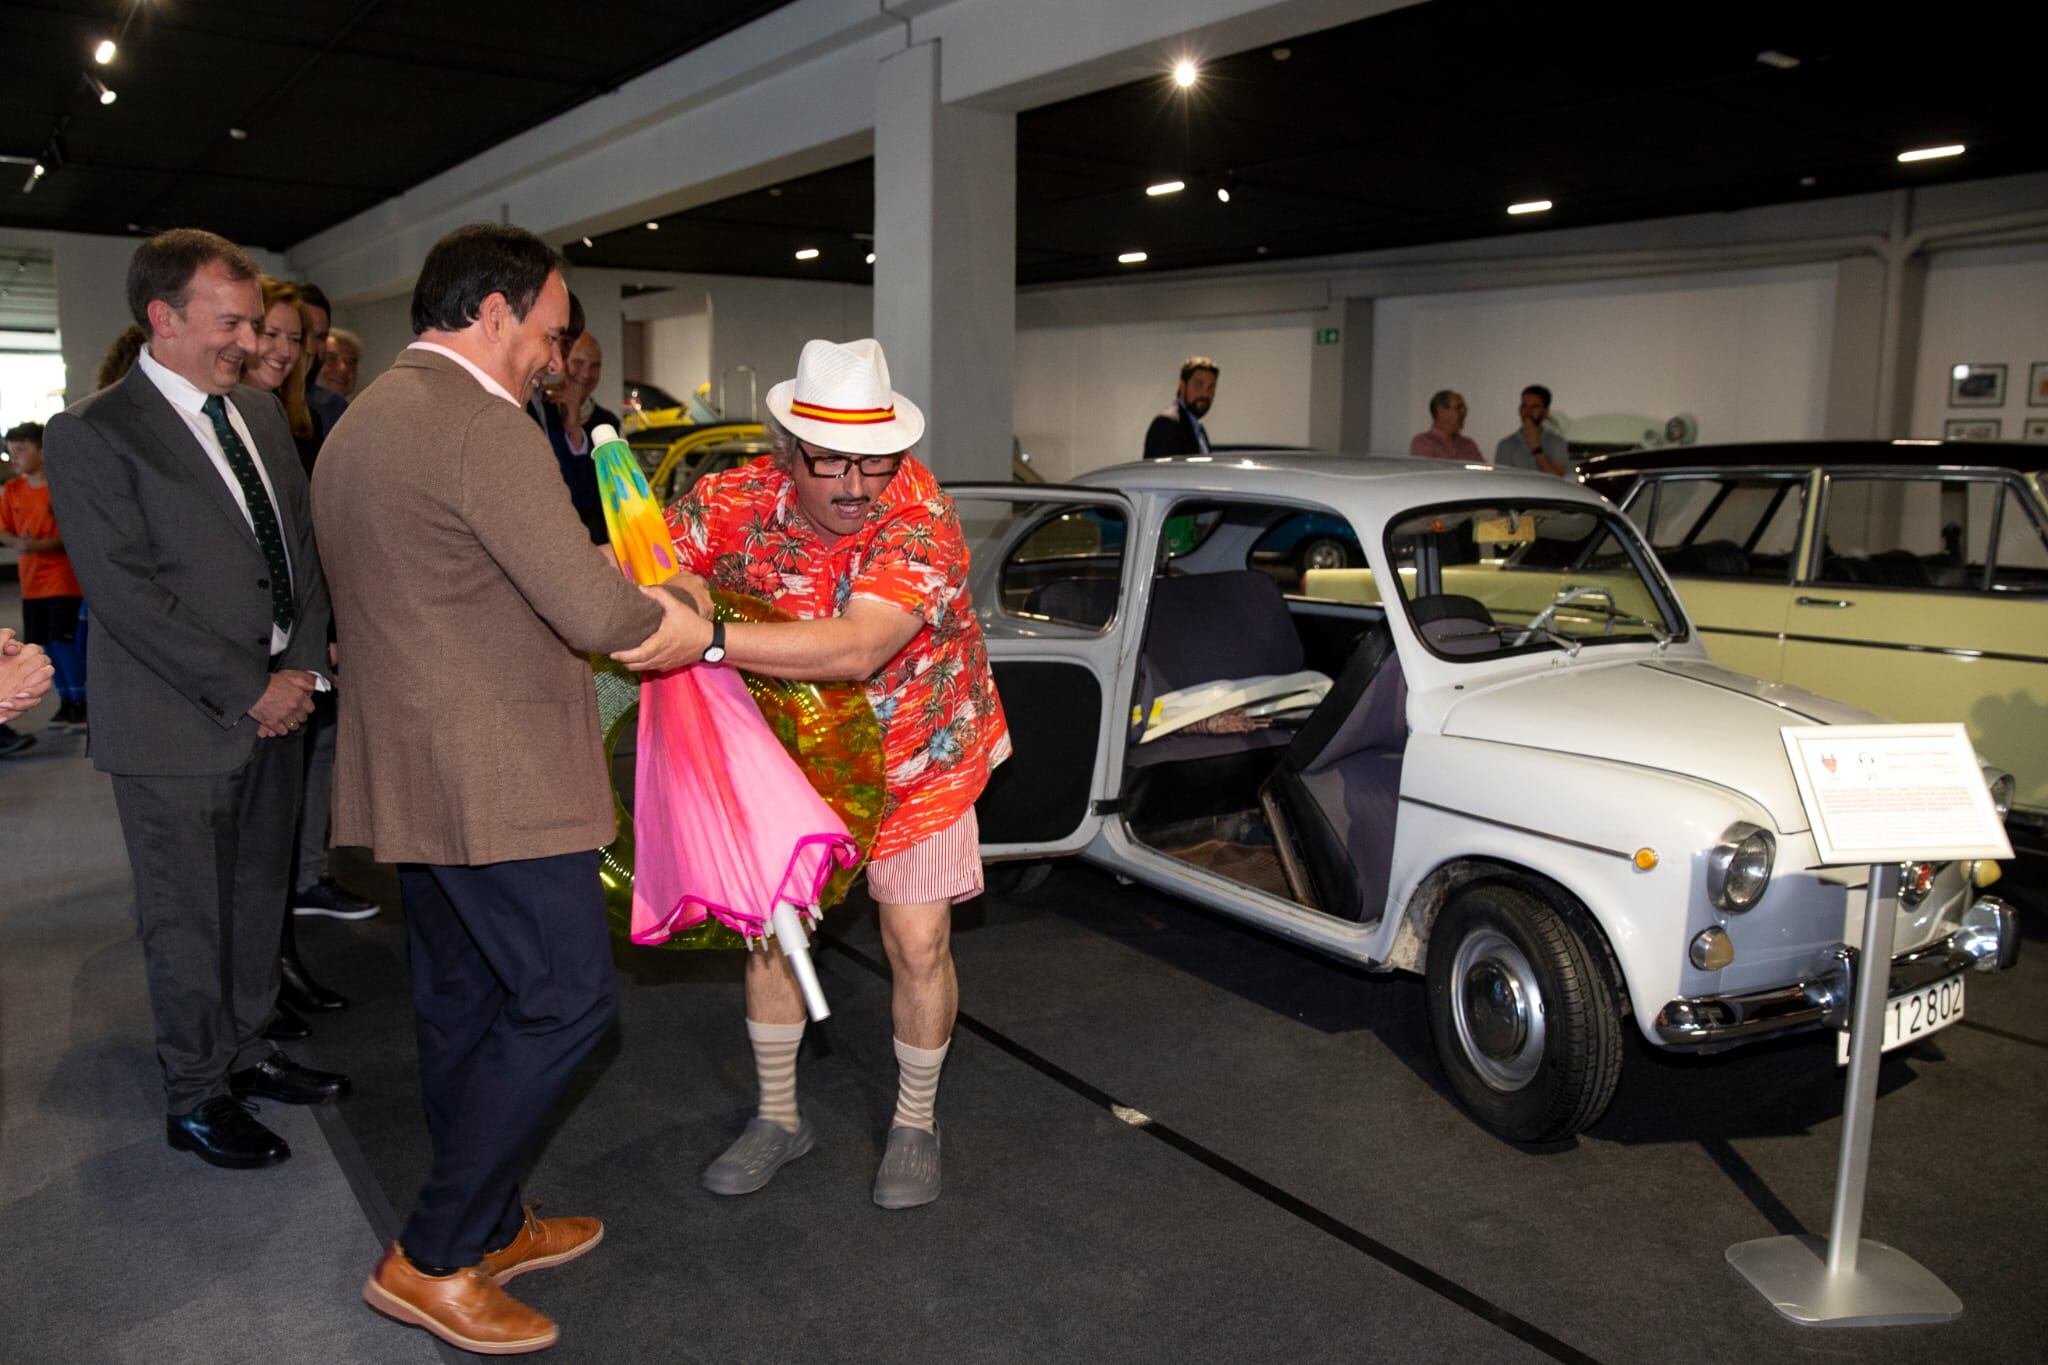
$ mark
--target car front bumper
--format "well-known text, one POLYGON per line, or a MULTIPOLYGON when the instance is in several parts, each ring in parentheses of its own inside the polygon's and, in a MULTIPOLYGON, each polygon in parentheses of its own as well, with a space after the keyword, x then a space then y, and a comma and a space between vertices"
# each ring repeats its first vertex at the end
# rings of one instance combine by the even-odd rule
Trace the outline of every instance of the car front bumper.
MULTIPOLYGON (((1812 1028, 1845 1027, 1853 998, 1857 952, 1845 946, 1837 950, 1836 965, 1820 976, 1783 987, 1737 995, 1709 995, 1669 1001, 1658 1013, 1654 1028, 1665 1047, 1709 1051, 1812 1028)), ((1904 993, 1966 970, 1997 971, 2012 967, 2019 955, 2020 939, 2017 911, 2000 897, 1980 896, 1971 904, 1955 933, 1892 958, 1887 994, 1904 993)))

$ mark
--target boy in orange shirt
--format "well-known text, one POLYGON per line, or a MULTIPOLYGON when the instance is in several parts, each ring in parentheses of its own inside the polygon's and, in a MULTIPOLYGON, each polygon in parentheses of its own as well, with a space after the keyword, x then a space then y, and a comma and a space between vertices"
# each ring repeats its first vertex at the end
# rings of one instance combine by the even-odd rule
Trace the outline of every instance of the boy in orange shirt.
POLYGON ((23 476, 0 486, 0 535, 21 547, 19 570, 23 603, 23 640, 43 646, 55 668, 60 705, 51 724, 68 727, 85 727, 87 718, 84 657, 77 638, 83 591, 74 573, 51 509, 50 491, 44 475, 43 426, 30 421, 8 430, 3 438, 13 467, 23 476))

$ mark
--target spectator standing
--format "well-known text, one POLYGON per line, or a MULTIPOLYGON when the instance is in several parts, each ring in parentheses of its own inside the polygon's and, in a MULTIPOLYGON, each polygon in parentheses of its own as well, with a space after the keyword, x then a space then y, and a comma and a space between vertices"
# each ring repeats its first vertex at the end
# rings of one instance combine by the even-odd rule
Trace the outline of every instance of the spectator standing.
POLYGON ((1551 390, 1541 385, 1531 385, 1522 390, 1519 406, 1520 426, 1497 444, 1494 463, 1498 467, 1535 469, 1564 478, 1570 467, 1568 448, 1562 436, 1544 426, 1552 400, 1551 390))
POLYGON ((295 286, 306 314, 308 367, 305 379, 307 404, 320 422, 323 432, 331 431, 347 403, 333 401, 337 393, 345 400, 346 392, 319 383, 330 362, 329 350, 332 333, 332 309, 326 294, 315 284, 307 280, 295 286))
POLYGON ((76 636, 83 596, 51 507, 51 496, 45 474, 42 424, 29 422, 7 431, 4 440, 9 459, 22 476, 0 486, 0 541, 19 545, 24 642, 41 646, 54 666, 59 705, 51 725, 80 729, 87 724, 86 672, 76 636))
POLYGON ((283 406, 304 470, 309 477, 326 429, 307 403, 306 375, 311 363, 308 342, 313 323, 295 285, 265 276, 260 279, 264 314, 257 327, 257 345, 244 362, 242 379, 245 384, 275 394, 283 406))
MULTIPOLYGON (((353 397, 359 378, 359 367, 362 351, 362 341, 356 333, 346 328, 335 327, 330 330, 326 351, 318 371, 313 377, 313 387, 321 393, 343 401, 333 409, 337 414, 345 408, 347 400, 353 397)), ((328 421, 328 430, 332 429, 333 422, 328 421)), ((331 404, 332 398, 321 401, 331 404)))
POLYGON ((1209 453, 1210 447, 1206 431, 1201 421, 1212 406, 1220 373, 1216 362, 1204 356, 1192 356, 1182 366, 1174 404, 1155 416, 1147 430, 1143 452, 1144 459, 1209 453))
POLYGON ((602 350, 594 335, 586 332, 577 337, 569 349, 562 384, 547 408, 547 428, 554 454, 574 506, 593 544, 609 544, 609 532, 603 512, 592 453, 591 429, 604 423, 619 429, 619 417, 592 400, 602 374, 602 350))
POLYGON ((183 228, 152 237, 134 252, 127 278, 128 303, 149 339, 128 375, 50 420, 47 436, 54 507, 93 610, 94 765, 109 773, 131 864, 166 1100, 166 1141, 219 1167, 262 1167, 287 1159, 290 1148, 241 1102, 245 1097, 314 1104, 347 1093, 348 1078, 299 1066, 264 1038, 277 1008, 279 951, 303 772, 302 727, 326 678, 329 601, 314 542, 304 474, 280 403, 238 382, 265 312, 255 264, 240 247, 211 233, 183 228))
POLYGON ((1429 401, 1431 426, 1412 438, 1409 455, 1476 464, 1484 460, 1475 442, 1461 434, 1468 408, 1464 398, 1456 391, 1444 390, 1433 394, 1429 401))

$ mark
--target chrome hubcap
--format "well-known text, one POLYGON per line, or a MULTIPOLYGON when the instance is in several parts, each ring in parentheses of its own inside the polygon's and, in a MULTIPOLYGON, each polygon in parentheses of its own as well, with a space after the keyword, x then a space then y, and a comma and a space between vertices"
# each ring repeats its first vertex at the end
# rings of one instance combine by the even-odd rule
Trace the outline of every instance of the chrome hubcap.
POLYGON ((1520 1090, 1533 1079, 1543 1059, 1546 1033, 1542 994, 1536 974, 1526 955, 1508 938, 1494 929, 1481 929, 1467 936, 1458 947, 1452 973, 1454 1025, 1460 1048, 1482 1081, 1492 1089, 1506 1093, 1520 1090))
POLYGON ((1319 570, 1341 568, 1345 566, 1346 553, 1342 546, 1332 541, 1325 540, 1312 543, 1303 555, 1306 567, 1319 570))

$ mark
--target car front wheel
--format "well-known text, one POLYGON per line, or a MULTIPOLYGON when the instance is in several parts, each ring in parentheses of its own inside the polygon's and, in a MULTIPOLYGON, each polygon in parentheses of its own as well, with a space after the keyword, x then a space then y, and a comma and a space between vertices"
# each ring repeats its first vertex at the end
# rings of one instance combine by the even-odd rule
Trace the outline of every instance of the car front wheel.
POLYGON ((1505 883, 1484 883, 1461 890, 1444 908, 1430 937, 1426 975, 1431 1029, 1438 1056, 1461 1102, 1490 1130, 1516 1143, 1557 1141, 1581 1132, 1604 1113, 1619 1079, 1623 1036, 1613 990, 1591 944, 1549 903, 1524 888, 1505 883))
POLYGON ((1309 540, 1298 550, 1296 558, 1298 568, 1303 571, 1314 569, 1341 569, 1351 566, 1351 553, 1342 540, 1333 537, 1321 536, 1309 540))

